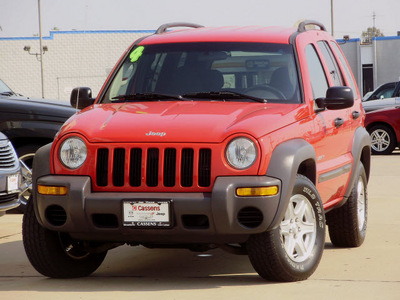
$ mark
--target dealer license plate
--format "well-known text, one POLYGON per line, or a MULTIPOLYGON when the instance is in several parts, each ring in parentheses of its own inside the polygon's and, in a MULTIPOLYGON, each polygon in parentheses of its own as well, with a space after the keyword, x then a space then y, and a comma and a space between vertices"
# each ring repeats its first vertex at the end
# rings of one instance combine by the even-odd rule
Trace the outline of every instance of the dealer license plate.
POLYGON ((7 176, 7 190, 10 194, 10 192, 15 192, 19 191, 19 175, 17 174, 13 175, 11 175, 7 176))
POLYGON ((123 201, 124 226, 141 227, 171 227, 170 216, 170 201, 123 201))

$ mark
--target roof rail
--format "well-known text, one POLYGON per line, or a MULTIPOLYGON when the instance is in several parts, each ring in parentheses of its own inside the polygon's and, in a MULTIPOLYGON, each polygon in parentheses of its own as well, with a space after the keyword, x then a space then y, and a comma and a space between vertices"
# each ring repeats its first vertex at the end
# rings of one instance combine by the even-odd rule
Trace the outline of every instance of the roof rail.
POLYGON ((317 21, 310 20, 306 20, 302 22, 298 25, 298 32, 303 32, 307 31, 306 26, 309 25, 315 25, 321 28, 320 29, 320 30, 325 31, 327 31, 325 26, 321 23, 317 21))
POLYGON ((167 23, 162 25, 156 30, 156 34, 160 34, 166 32, 167 30, 168 29, 174 27, 184 27, 199 28, 204 27, 204 26, 192 23, 179 22, 176 22, 172 23, 167 23))

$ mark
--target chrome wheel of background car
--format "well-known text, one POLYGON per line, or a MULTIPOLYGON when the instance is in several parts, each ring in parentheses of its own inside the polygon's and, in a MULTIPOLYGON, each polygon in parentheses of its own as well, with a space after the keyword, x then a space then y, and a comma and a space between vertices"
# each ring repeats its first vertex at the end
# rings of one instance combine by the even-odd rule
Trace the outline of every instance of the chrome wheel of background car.
POLYGON ((385 151, 389 146, 391 141, 390 138, 389 134, 384 130, 380 129, 377 129, 371 133, 371 144, 372 148, 376 151, 381 152, 385 151))
POLYGON ((20 163, 22 176, 21 185, 21 191, 19 197, 22 205, 26 205, 29 198, 31 194, 32 188, 32 172, 31 167, 33 158, 35 154, 36 153, 29 153, 19 157, 19 161, 20 163))
POLYGON ((371 148, 372 154, 384 155, 391 154, 396 147, 397 143, 396 139, 396 135, 391 127, 384 124, 379 124, 368 127, 368 131, 370 135, 371 144, 371 148))
POLYGON ((298 194, 291 196, 285 216, 280 225, 281 239, 287 254, 294 262, 303 262, 309 257, 313 250, 316 238, 316 227, 317 227, 315 214, 312 205, 305 196, 298 194))

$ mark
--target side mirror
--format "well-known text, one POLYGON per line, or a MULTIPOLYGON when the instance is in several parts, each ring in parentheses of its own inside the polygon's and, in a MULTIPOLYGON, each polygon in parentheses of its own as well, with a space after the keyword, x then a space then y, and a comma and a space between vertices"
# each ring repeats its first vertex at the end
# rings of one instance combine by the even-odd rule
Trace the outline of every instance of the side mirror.
POLYGON ((90 88, 86 87, 77 87, 79 88, 74 88, 71 93, 70 100, 70 102, 71 106, 78 109, 82 109, 87 107, 93 104, 95 99, 92 98, 92 91, 90 88))
POLYGON ((354 103, 354 97, 351 88, 343 86, 329 87, 326 94, 326 98, 319 98, 315 100, 319 108, 323 110, 323 109, 336 110, 352 107, 354 103))

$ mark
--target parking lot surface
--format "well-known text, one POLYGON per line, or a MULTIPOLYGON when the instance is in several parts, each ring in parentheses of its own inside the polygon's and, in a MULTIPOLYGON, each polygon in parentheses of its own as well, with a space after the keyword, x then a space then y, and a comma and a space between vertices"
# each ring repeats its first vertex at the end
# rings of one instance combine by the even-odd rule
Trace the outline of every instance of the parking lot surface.
POLYGON ((201 253, 172 249, 164 250, 124 246, 110 251, 101 267, 91 277, 68 280, 57 280, 43 277, 32 268, 25 254, 22 242, 21 227, 22 215, 9 214, 0 218, 0 300, 17 299, 120 299, 128 297, 132 299, 188 299, 192 300, 201 299, 339 299, 400 299, 400 217, 400 152, 395 152, 389 156, 373 156, 371 176, 369 186, 369 208, 367 237, 364 244, 359 248, 334 248, 327 237, 325 249, 320 265, 314 275, 305 281, 293 283, 275 283, 263 281, 255 272, 246 256, 237 256, 218 250, 201 253))

